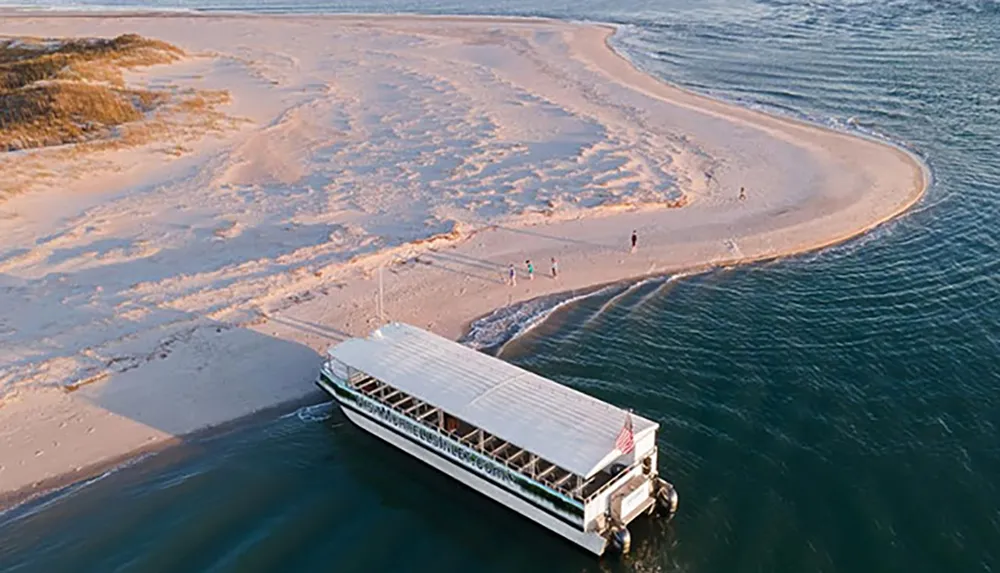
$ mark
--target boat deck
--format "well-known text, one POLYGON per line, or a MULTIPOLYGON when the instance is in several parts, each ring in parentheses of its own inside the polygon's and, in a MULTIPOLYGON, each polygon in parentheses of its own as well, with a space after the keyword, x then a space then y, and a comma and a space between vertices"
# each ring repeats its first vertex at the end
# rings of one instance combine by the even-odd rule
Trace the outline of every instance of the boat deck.
POLYGON ((631 423, 635 444, 654 434, 659 424, 581 392, 424 330, 400 323, 392 323, 379 328, 368 337, 348 340, 330 348, 330 359, 375 378, 414 399, 439 407, 448 414, 499 439, 523 449, 584 480, 591 479, 623 454, 615 448, 617 436, 627 420, 631 423))
POLYGON ((602 472, 588 480, 582 480, 574 474, 464 421, 447 414, 438 408, 384 383, 376 378, 359 372, 349 380, 349 384, 359 392, 434 430, 441 432, 457 442, 487 456, 495 461, 532 479, 581 502, 611 480, 613 476, 602 472))
MULTIPOLYGON (((612 534, 656 505, 656 423, 567 387, 413 326, 395 323, 378 328, 368 338, 349 340, 330 348, 319 384, 335 396, 357 424, 473 487, 594 552, 602 554, 612 534), (625 431, 632 431, 633 448, 618 445, 625 431)), ((623 550, 627 551, 627 530, 623 550)))

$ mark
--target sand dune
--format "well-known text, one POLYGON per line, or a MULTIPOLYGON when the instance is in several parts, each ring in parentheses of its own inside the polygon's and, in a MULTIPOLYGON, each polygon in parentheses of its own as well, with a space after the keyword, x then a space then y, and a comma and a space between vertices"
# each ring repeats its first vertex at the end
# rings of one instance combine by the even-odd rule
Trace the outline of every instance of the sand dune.
MULTIPOLYGON (((385 264, 389 316, 457 337, 471 320, 505 304, 563 290, 682 268, 760 259, 812 249, 858 234, 904 210, 923 194, 924 168, 909 155, 890 146, 721 103, 667 86, 637 71, 607 47, 608 28, 538 20, 383 17, 120 16, 112 17, 6 17, 4 34, 48 37, 137 33, 174 43, 190 54, 186 60, 129 75, 131 85, 229 91, 233 101, 219 109, 236 119, 224 131, 194 140, 181 134, 137 149, 114 151, 90 158, 36 155, 65 177, 32 181, 28 192, 0 203, 0 400, 0 492, 13 492, 85 475, 92 466, 261 409, 308 396, 323 347, 345 336, 364 333, 373 326, 373 269, 385 264), (507 264, 533 259, 542 270, 553 255, 561 260, 561 279, 536 278, 511 289, 502 281, 507 264), (633 227, 641 233, 641 251, 630 256, 624 246, 633 227), (748 188, 747 201, 736 199, 740 186, 748 188)), ((26 157, 9 155, 0 160, 5 170, 22 165, 26 157)))

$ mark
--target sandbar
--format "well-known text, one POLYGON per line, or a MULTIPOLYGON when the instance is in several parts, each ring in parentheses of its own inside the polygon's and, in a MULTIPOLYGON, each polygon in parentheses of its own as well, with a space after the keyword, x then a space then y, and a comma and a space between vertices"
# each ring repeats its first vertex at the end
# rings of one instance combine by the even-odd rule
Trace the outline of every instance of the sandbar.
POLYGON ((138 451, 162 448, 197 431, 314 395, 313 381, 326 346, 376 327, 375 296, 380 267, 385 290, 385 315, 456 339, 478 318, 497 308, 545 295, 640 277, 788 256, 847 240, 901 214, 921 197, 929 181, 927 169, 913 154, 887 143, 733 105, 669 85, 638 70, 608 46, 613 27, 538 19, 383 16, 297 16, 7 13, 1 33, 10 36, 73 37, 135 33, 169 42, 188 52, 182 61, 129 72, 130 84, 168 89, 228 90, 233 128, 195 138, 183 136, 90 156, 48 160, 45 151, 0 157, 4 172, 30 178, 23 193, 0 199, 0 503, 12 504, 34 491, 81 479, 138 451), (510 263, 520 273, 515 287, 505 281, 510 263), (523 273, 527 259, 538 269, 532 281, 523 273), (632 254, 627 242, 636 229, 640 247, 632 254), (559 260, 559 277, 548 274, 552 257, 559 260))

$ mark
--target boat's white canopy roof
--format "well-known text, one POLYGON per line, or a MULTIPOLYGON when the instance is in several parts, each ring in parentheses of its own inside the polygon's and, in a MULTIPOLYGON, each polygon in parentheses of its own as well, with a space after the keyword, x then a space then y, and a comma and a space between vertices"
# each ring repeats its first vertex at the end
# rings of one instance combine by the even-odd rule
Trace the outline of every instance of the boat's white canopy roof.
MULTIPOLYGON (((626 420, 626 411, 580 392, 419 328, 400 323, 392 323, 379 328, 367 338, 350 339, 331 348, 329 356, 434 406, 573 473, 588 479, 621 455, 615 448, 616 439, 626 420)), ((632 414, 634 440, 638 441, 643 435, 659 428, 655 422, 632 414)))

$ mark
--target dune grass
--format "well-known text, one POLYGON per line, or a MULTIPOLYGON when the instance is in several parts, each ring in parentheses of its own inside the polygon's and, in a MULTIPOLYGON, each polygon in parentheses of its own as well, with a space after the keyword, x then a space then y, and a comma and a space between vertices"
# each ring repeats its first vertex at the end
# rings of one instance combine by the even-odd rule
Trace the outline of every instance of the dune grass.
POLYGON ((0 41, 0 151, 11 151, 81 142, 111 137, 115 127, 142 120, 149 112, 170 101, 170 93, 126 88, 121 71, 134 67, 173 62, 184 55, 180 49, 164 42, 127 34, 111 39, 84 39, 62 40, 21 39, 0 41))

